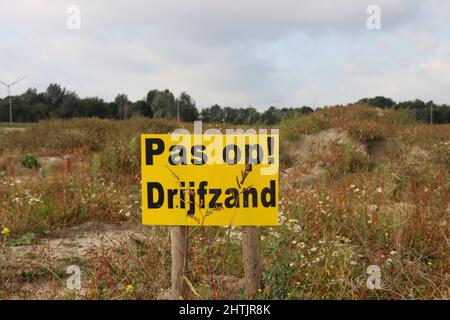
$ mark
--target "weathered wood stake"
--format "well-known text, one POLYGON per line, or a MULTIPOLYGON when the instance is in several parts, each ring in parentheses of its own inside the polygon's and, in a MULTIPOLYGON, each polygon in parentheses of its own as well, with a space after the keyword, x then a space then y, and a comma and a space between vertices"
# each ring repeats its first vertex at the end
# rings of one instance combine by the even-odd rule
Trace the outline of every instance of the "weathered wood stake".
POLYGON ((244 259, 244 269, 246 285, 246 294, 248 299, 252 299, 261 287, 261 276, 260 253, 260 241, 257 227, 242 227, 243 261, 244 259))
POLYGON ((186 297, 187 292, 187 287, 183 281, 183 277, 187 271, 188 248, 187 239, 188 231, 188 227, 184 226, 174 226, 170 228, 171 232, 172 261, 171 286, 171 299, 178 300, 180 296, 186 297))
POLYGON ((67 156, 65 156, 64 159, 64 172, 65 174, 69 174, 71 170, 71 165, 70 158, 67 156))

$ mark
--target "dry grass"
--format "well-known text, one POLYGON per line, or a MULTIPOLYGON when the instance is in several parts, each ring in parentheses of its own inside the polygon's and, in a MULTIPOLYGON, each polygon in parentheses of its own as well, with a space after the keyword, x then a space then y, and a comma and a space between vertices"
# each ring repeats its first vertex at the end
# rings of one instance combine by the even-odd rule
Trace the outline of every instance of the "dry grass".
MULTIPOLYGON (((290 119, 282 123, 282 139, 281 154, 283 169, 292 168, 283 179, 285 186, 281 195, 280 215, 281 226, 273 228, 261 228, 264 289, 256 298, 288 299, 449 299, 448 234, 450 175, 450 125, 432 126, 414 123, 404 112, 383 111, 363 106, 350 106, 345 108, 331 108, 303 117, 290 119), (373 291, 366 288, 366 267, 373 264, 380 265, 382 273, 382 289, 373 291), (375 160, 369 149, 373 141, 383 141, 388 138, 397 141, 398 152, 387 152, 375 160), (299 177, 312 177, 309 184, 298 184, 299 177), (332 128, 339 133, 323 131, 332 128)), ((66 121, 48 121, 31 125, 23 132, 0 133, 0 228, 7 227, 10 233, 0 236, 0 298, 158 299, 170 285, 170 242, 167 229, 158 227, 140 227, 140 149, 138 137, 140 133, 166 133, 177 127, 176 122, 137 118, 125 121, 82 119, 66 121), (94 245, 81 255, 61 258, 51 254, 47 242, 53 238, 72 240, 85 234, 74 228, 88 221, 105 224, 107 229, 139 230, 139 236, 125 236, 105 244, 94 245), (20 161, 26 153, 34 157, 61 157, 71 154, 72 172, 65 175, 57 163, 43 163, 40 168, 25 168, 20 161), (83 291, 78 294, 65 290, 66 269, 71 263, 81 266, 83 291), (34 254, 25 256, 16 254, 30 249, 34 245, 34 254)), ((188 278, 201 298, 245 298, 241 285, 225 290, 226 283, 219 278, 223 271, 234 281, 243 277, 241 244, 239 228, 190 228, 190 257, 188 278), (227 259, 224 266, 225 246, 227 259)), ((89 231, 104 236, 109 233, 97 229, 94 223, 89 231)))

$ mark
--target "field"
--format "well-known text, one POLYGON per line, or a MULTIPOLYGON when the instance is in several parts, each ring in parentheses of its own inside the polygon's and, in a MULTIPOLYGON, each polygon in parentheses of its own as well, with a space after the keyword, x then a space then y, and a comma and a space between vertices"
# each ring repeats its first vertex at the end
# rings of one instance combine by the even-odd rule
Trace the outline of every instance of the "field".
MULTIPOLYGON (((263 287, 255 299, 449 299, 449 257, 450 125, 429 125, 416 123, 408 112, 378 109, 363 105, 351 105, 346 107, 336 107, 284 120, 280 125, 280 186, 280 226, 271 228, 260 227, 263 287), (381 268, 381 290, 368 290, 366 268, 374 264, 381 268)), ((54 120, 27 125, 25 129, 7 130, 0 124, 0 272, 0 299, 165 299, 170 286, 170 241, 168 228, 141 226, 140 159, 139 134, 144 133, 167 133, 179 127, 175 121, 140 118, 119 121, 94 119, 54 120), (81 291, 66 290, 66 268, 71 265, 81 266, 81 291), (65 174, 64 161, 70 158, 71 170, 65 174)), ((186 299, 244 298, 241 238, 239 228, 193 227, 189 232, 190 258, 186 280, 190 289, 186 299)))

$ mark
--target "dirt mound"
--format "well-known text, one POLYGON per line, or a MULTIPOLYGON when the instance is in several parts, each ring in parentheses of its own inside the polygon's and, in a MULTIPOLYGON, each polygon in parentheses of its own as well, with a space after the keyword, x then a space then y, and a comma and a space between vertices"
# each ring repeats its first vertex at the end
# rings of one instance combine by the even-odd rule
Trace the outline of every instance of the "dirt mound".
POLYGON ((282 146, 282 160, 285 166, 290 166, 286 169, 282 170, 280 189, 284 191, 292 187, 308 187, 320 181, 326 170, 327 164, 327 159, 331 159, 335 145, 348 146, 353 150, 357 151, 366 157, 366 147, 361 143, 354 139, 344 130, 332 128, 309 135, 302 135, 298 141, 290 142, 285 142, 282 146), (308 164, 305 169, 304 164, 308 164))
POLYGON ((386 139, 374 140, 367 143, 367 151, 371 159, 376 162, 380 162, 395 156, 399 154, 404 149, 404 145, 399 140, 391 138, 386 139))
POLYGON ((297 176, 295 180, 295 186, 298 187, 305 187, 313 185, 318 182, 319 182, 326 170, 324 168, 324 163, 320 161, 314 165, 314 166, 307 174, 303 173, 297 176))
POLYGON ((293 159, 293 165, 303 162, 307 161, 310 155, 314 152, 316 152, 329 149, 332 144, 337 144, 362 145, 356 141, 348 135, 346 131, 333 128, 331 129, 324 130, 315 134, 307 135, 302 135, 299 140, 286 145, 285 154, 286 152, 287 157, 293 159))
MULTIPOLYGON (((393 138, 386 138, 374 140, 363 143, 354 138, 344 130, 334 128, 307 135, 302 135, 298 141, 286 142, 282 146, 282 162, 287 169, 281 169, 281 177, 280 190, 285 191, 293 187, 298 188, 308 187, 313 185, 320 181, 328 169, 332 176, 339 176, 341 171, 347 168, 346 170, 357 170, 358 166, 366 168, 391 159, 405 153, 406 147, 401 141, 393 138), (344 164, 342 161, 348 161, 344 164)), ((406 159, 405 163, 414 166, 428 158, 427 152, 416 146, 406 153, 406 159)))

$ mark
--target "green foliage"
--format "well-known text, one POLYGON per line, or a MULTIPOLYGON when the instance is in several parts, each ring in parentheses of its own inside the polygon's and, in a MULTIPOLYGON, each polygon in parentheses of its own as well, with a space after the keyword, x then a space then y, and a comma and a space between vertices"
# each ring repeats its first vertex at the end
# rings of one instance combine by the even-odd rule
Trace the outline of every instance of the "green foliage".
POLYGON ((263 271, 263 280, 267 289, 265 294, 267 298, 274 299, 288 299, 291 288, 285 284, 290 282, 293 276, 294 270, 290 265, 290 261, 292 261, 294 257, 293 251, 286 251, 285 248, 289 246, 286 239, 278 240, 280 239, 276 239, 267 244, 267 254, 273 257, 272 261, 263 271))
POLYGON ((224 122, 224 113, 222 107, 219 105, 215 104, 209 108, 206 108, 201 111, 201 117, 202 121, 207 122, 221 123, 224 122))
POLYGON ((43 97, 45 102, 49 105, 52 110, 56 109, 60 106, 63 101, 66 94, 66 89, 61 87, 59 84, 55 84, 51 83, 48 87, 43 97))
POLYGON ((39 167, 39 164, 35 156, 27 153, 22 156, 20 161, 22 166, 29 169, 34 169, 39 167))
POLYGON ((401 129, 400 126, 411 125, 416 123, 414 111, 407 109, 399 109, 401 110, 389 109, 381 110, 365 105, 355 104, 355 105, 331 107, 323 109, 319 109, 312 113, 305 115, 294 115, 283 119, 281 123, 281 132, 282 138, 291 141, 295 140, 305 134, 313 134, 325 129, 332 128, 337 128, 345 130, 352 136, 358 140, 364 142, 381 139, 392 135, 397 131, 401 129))
POLYGON ((416 123, 416 110, 412 109, 408 109, 400 108, 402 109, 397 109, 396 112, 390 112, 385 114, 385 118, 386 122, 391 124, 398 125, 411 125, 416 123))
POLYGON ((121 119, 129 118, 131 109, 131 107, 130 103, 126 94, 118 94, 115 99, 114 102, 118 108, 117 113, 118 111, 118 118, 121 119))
POLYGON ((282 117, 281 112, 276 108, 272 106, 262 114, 260 120, 262 124, 270 125, 274 124, 279 123, 282 117))
POLYGON ((153 116, 156 118, 175 118, 177 115, 177 109, 175 99, 173 94, 168 90, 163 91, 159 91, 155 96, 152 101, 151 108, 153 112, 153 116))
MULTIPOLYGON (((284 108, 272 106, 261 113, 251 106, 244 108, 238 108, 230 106, 223 107, 217 104, 204 108, 199 112, 195 102, 189 94, 183 91, 177 99, 169 89, 161 91, 156 89, 151 89, 143 99, 133 102, 129 100, 127 95, 123 93, 117 95, 113 102, 106 102, 102 99, 97 97, 80 98, 75 91, 70 91, 58 84, 52 82, 44 92, 38 93, 36 89, 31 88, 21 95, 12 97, 15 122, 35 122, 45 119, 59 118, 64 119, 83 117, 92 117, 114 119, 127 119, 133 116, 139 116, 161 118, 176 118, 179 112, 181 121, 190 122, 200 119, 205 122, 222 123, 241 125, 273 125, 278 124, 283 120, 316 113, 313 109, 307 106, 284 108)), ((450 106, 437 104, 432 101, 426 102, 418 100, 395 103, 392 99, 381 96, 361 99, 357 104, 375 107, 384 110, 399 110, 400 114, 393 114, 392 124, 403 124, 410 123, 413 118, 421 122, 438 124, 450 122, 450 106)), ((0 122, 9 122, 9 99, 0 99, 0 122)), ((314 121, 305 124, 305 132, 314 132, 320 125, 316 128, 314 121)), ((361 120, 370 120, 374 113, 369 110, 361 120)))
POLYGON ((8 245, 13 246, 26 246, 31 245, 35 242, 36 238, 36 234, 32 232, 27 232, 25 233, 20 235, 16 237, 11 237, 13 238, 8 239, 8 245))
POLYGON ((281 123, 281 135, 282 139, 285 139, 290 141, 295 140, 302 134, 313 134, 330 127, 329 121, 325 113, 315 112, 307 115, 297 115, 288 118, 284 118, 281 123))
POLYGON ((435 104, 433 101, 425 102, 418 99, 412 101, 408 101, 396 103, 391 99, 379 96, 380 97, 360 99, 359 103, 368 105, 384 109, 389 109, 406 110, 410 112, 410 115, 414 115, 416 120, 427 123, 431 123, 431 113, 433 118, 433 123, 439 124, 446 123, 450 123, 450 106, 445 104, 441 105, 435 104))
POLYGON ((182 92, 178 100, 178 104, 180 115, 180 117, 181 121, 186 122, 192 122, 198 119, 199 115, 196 105, 191 96, 184 92, 182 92))
POLYGON ((96 182, 101 168, 101 156, 100 158, 99 154, 95 153, 92 158, 91 165, 91 172, 93 181, 96 182))
POLYGON ((374 98, 368 98, 362 99, 358 102, 362 104, 367 104, 380 108, 384 109, 385 108, 391 108, 395 106, 395 102, 392 99, 381 96, 378 96, 374 98))
POLYGON ((308 114, 314 111, 311 108, 304 106, 300 108, 284 108, 280 109, 272 106, 267 110, 261 113, 251 106, 247 108, 239 108, 225 107, 223 108, 219 105, 216 104, 208 108, 205 108, 201 111, 200 116, 201 120, 205 122, 221 123, 223 122, 238 125, 253 125, 257 124, 266 125, 271 125, 278 124, 282 120, 290 117, 308 114))

